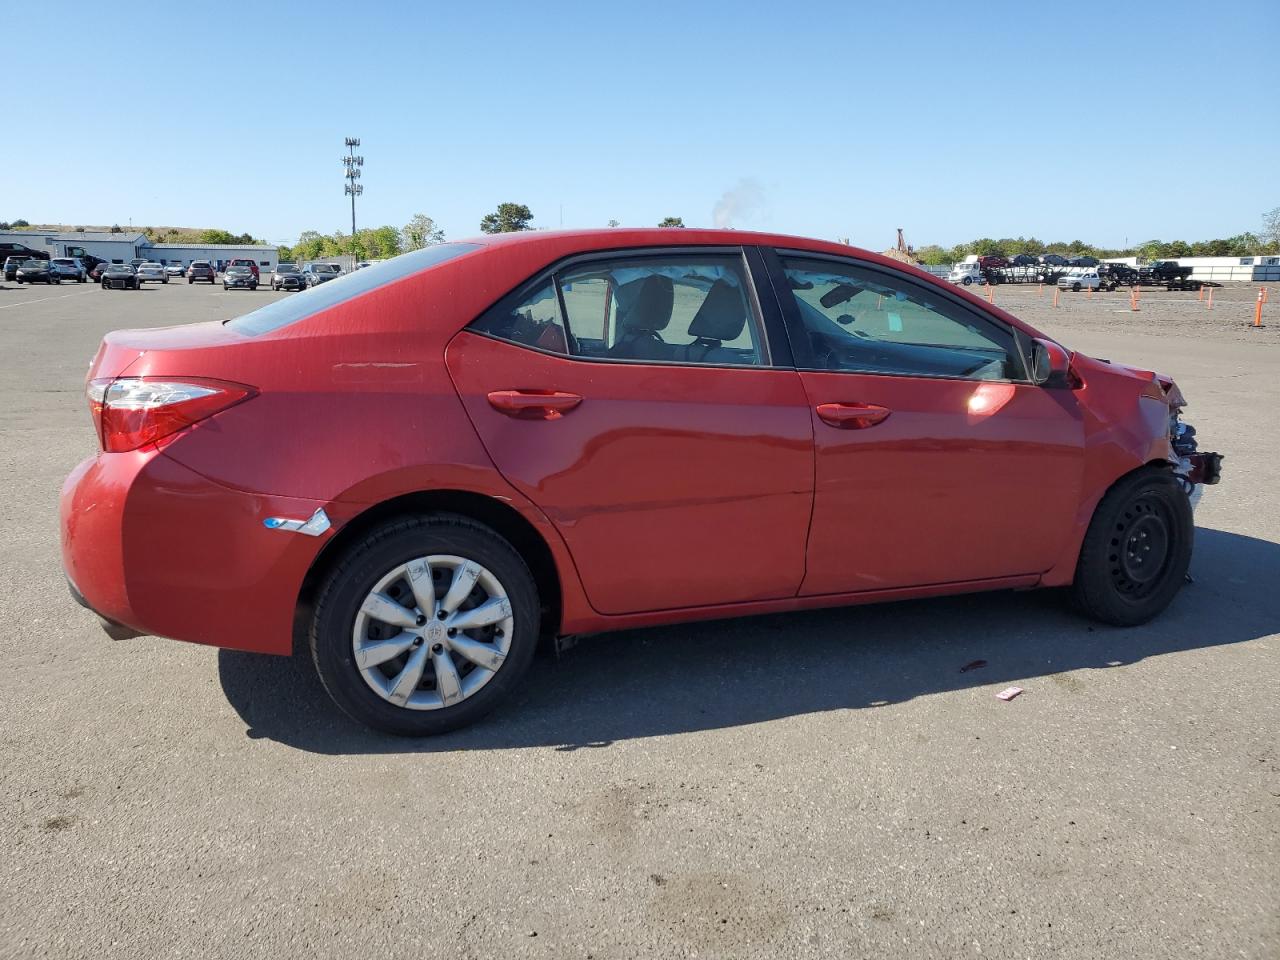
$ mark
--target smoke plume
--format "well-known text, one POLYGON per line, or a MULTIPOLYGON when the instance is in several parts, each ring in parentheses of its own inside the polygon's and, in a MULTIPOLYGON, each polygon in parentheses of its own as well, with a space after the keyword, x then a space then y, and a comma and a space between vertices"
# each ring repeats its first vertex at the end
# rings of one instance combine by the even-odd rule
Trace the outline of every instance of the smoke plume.
POLYGON ((727 228, 737 226, 742 220, 752 218, 764 204, 764 190, 755 179, 743 179, 734 187, 724 193, 713 207, 713 223, 716 228, 727 228))

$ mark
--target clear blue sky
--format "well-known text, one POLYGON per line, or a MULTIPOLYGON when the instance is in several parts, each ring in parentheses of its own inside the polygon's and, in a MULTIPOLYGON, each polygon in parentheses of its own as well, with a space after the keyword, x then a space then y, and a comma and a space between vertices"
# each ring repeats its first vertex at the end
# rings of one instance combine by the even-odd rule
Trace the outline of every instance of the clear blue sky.
POLYGON ((1259 229, 1262 212, 1280 205, 1280 9, 1272 2, 1062 4, 1006 3, 326 3, 115 8, 73 3, 60 7, 48 29, 8 35, 5 74, 27 79, 31 92, 10 100, 0 139, 9 174, 0 188, 0 220, 212 226, 290 242, 304 229, 350 229, 340 159, 344 135, 361 136, 365 164, 359 226, 400 225, 418 211, 433 216, 453 239, 477 233, 480 217, 506 199, 530 205, 538 226, 652 225, 668 214, 712 226, 717 202, 732 191, 730 224, 889 246, 899 225, 916 245, 1020 234, 1114 245, 1153 238, 1197 240, 1259 229))

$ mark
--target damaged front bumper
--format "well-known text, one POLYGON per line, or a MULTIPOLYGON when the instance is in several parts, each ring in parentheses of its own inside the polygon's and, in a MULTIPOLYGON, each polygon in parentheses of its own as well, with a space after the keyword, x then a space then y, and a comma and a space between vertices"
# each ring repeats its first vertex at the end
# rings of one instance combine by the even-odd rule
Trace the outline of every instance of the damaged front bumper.
POLYGON ((1178 416, 1182 404, 1178 404, 1173 409, 1171 429, 1171 445, 1173 453, 1174 474, 1182 484, 1194 509, 1198 504, 1205 486, 1220 483, 1222 455, 1217 452, 1198 452, 1195 427, 1182 423, 1178 416))

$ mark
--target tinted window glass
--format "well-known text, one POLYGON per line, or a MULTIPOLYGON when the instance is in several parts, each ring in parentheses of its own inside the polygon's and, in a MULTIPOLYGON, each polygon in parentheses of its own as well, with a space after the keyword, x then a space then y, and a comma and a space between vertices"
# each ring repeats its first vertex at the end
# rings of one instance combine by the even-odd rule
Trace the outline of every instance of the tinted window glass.
POLYGON ((479 249, 480 245, 465 243, 445 243, 431 246, 396 257, 366 269, 341 276, 286 299, 278 300, 244 316, 228 321, 227 326, 244 335, 256 335, 273 331, 387 284, 479 249))
POLYGON ((835 262, 783 258, 784 267, 806 337, 814 368, 885 374, 956 377, 983 380, 1025 379, 1011 333, 993 321, 986 321, 925 286, 892 275, 835 262))
POLYGON ((502 301, 471 324, 469 329, 524 345, 562 354, 567 352, 567 340, 554 284, 548 279, 530 293, 517 294, 502 301))
POLYGON ((767 363, 740 256, 690 254, 600 261, 570 267, 558 275, 564 301, 571 351, 582 357, 653 362, 758 365, 767 363))

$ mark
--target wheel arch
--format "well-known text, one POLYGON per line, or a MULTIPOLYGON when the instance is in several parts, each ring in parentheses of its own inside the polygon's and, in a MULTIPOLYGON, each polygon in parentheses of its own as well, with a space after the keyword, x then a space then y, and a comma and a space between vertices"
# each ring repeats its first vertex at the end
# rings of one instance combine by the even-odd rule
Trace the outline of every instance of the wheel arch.
POLYGON ((1139 473, 1160 470, 1172 471, 1173 465, 1169 460, 1162 458, 1151 458, 1116 476, 1088 502, 1080 512, 1066 548, 1052 567, 1042 575, 1040 585, 1048 587, 1065 586, 1072 584, 1086 534, 1099 506, 1111 490, 1139 473))
POLYGON ((432 489, 405 493, 370 506, 343 525, 325 545, 308 569, 298 593, 293 634, 294 653, 306 648, 309 617, 319 587, 327 573, 348 547, 377 525, 397 517, 446 513, 464 516, 486 525, 508 540, 526 562, 537 586, 541 608, 540 635, 544 640, 554 638, 559 632, 563 614, 564 593, 559 568, 550 545, 534 525, 514 507, 488 495, 460 489, 432 489))

